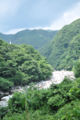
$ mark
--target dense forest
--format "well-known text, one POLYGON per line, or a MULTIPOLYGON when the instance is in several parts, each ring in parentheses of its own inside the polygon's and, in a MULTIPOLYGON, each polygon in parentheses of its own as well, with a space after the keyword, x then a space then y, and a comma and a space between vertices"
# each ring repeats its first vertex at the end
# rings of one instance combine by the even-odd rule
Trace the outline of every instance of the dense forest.
POLYGON ((35 49, 30 46, 26 45, 15 45, 11 44, 11 45, 1 40, 0 41, 0 91, 8 91, 14 86, 23 85, 27 85, 32 82, 38 82, 42 80, 46 80, 47 79, 51 76, 53 68, 52 70, 52 68, 48 63, 45 58, 40 55, 35 49))
POLYGON ((59 70, 60 69, 64 69, 62 68, 69 70, 70 70, 74 67, 73 66, 75 63, 80 57, 80 19, 79 19, 75 21, 69 25, 64 26, 56 35, 53 39, 53 41, 51 41, 51 43, 45 46, 46 47, 42 49, 41 52, 45 57, 46 55, 46 57, 48 61, 54 68, 59 70))
MULTIPOLYGON (((29 45, 23 44, 19 45, 9 44, 1 40, 0 41, 0 91, 10 91, 13 86, 22 86, 29 85, 29 88, 26 88, 24 92, 17 92, 13 94, 12 98, 9 99, 7 107, 0 107, 0 119, 3 120, 80 120, 80 19, 79 19, 68 25, 64 27, 59 31, 51 42, 45 45, 45 47, 41 48, 38 47, 40 51, 46 58, 40 55, 40 53, 31 46, 29 45), (34 83, 49 79, 50 78, 52 74, 53 68, 57 70, 65 69, 68 70, 73 70, 75 75, 75 79, 73 80, 68 79, 70 78, 65 77, 63 81, 59 84, 53 84, 49 87, 51 88, 44 89, 40 89, 33 84, 29 83, 34 83)), ((54 32, 53 35, 54 37, 54 32)))
POLYGON ((25 93, 15 93, 11 99, 10 99, 8 103, 8 107, 0 108, 1 112, 0 111, 1 120, 80 120, 80 60, 79 63, 78 61, 74 67, 74 70, 76 79, 75 80, 71 80, 67 78, 65 78, 63 82, 59 84, 55 85, 56 84, 52 84, 50 88, 46 89, 43 89, 39 90, 39 89, 32 86, 31 87, 27 89, 25 93))
POLYGON ((10 33, 9 35, 3 34, 0 33, 0 37, 1 39, 6 41, 6 42, 10 43, 10 41, 14 44, 27 44, 32 45, 35 49, 39 49, 45 46, 48 42, 52 41, 53 37, 56 35, 57 31, 45 30, 25 30, 21 31, 17 33, 12 35, 10 33))

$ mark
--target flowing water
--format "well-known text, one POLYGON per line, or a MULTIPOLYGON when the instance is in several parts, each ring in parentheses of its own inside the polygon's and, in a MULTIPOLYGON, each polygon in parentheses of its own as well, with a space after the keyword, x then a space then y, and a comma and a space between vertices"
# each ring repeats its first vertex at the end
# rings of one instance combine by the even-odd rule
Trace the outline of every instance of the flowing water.
MULTIPOLYGON (((38 89, 43 89, 41 88, 45 89, 49 88, 51 84, 57 84, 61 83, 64 79, 66 77, 70 78, 71 80, 75 79, 74 74, 72 71, 67 71, 64 70, 60 71, 54 71, 52 74, 52 75, 51 79, 46 81, 42 81, 36 84, 36 87, 40 88, 38 89)), ((3 97, 0 102, 0 106, 3 107, 7 106, 8 105, 8 101, 12 96, 13 95, 10 95, 3 97)), ((30 86, 22 87, 19 86, 19 87, 13 89, 13 92, 19 91, 17 92, 22 92, 25 90, 23 89, 30 86)))

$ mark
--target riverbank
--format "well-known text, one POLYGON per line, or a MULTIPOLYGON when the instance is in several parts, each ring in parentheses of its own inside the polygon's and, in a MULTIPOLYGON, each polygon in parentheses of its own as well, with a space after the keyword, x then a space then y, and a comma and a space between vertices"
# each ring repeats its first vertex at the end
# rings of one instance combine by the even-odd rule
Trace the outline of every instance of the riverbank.
MULTIPOLYGON (((71 80, 75 79, 74 74, 72 71, 60 70, 62 71, 54 71, 52 74, 52 75, 51 79, 46 81, 42 81, 36 84, 35 86, 39 88, 40 89, 45 89, 49 88, 51 84, 57 84, 61 83, 64 79, 66 77, 67 77, 71 80)), ((15 92, 24 92, 24 89, 30 86, 24 86, 26 87, 17 86, 19 87, 15 87, 11 90, 11 94, 10 94, 6 93, 6 94, 4 92, 5 96, 2 97, 0 102, 0 106, 3 107, 7 106, 8 104, 8 100, 13 96, 11 95, 15 92), (5 95, 7 94, 8 94, 9 95, 5 95)))

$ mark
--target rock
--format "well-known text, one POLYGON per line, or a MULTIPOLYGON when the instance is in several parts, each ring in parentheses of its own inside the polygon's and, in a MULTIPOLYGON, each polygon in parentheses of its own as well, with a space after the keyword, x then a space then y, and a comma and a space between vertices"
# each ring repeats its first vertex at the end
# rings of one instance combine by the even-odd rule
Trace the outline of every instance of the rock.
POLYGON ((8 101, 12 96, 13 95, 10 95, 3 97, 0 102, 0 106, 3 107, 9 106, 8 105, 8 101))
MULTIPOLYGON (((70 80, 74 80, 75 79, 74 74, 72 71, 67 71, 64 70, 60 71, 54 71, 52 74, 52 75, 51 79, 46 81, 42 81, 36 84, 35 86, 39 88, 40 89, 46 89, 50 87, 52 83, 53 84, 57 84, 61 83, 64 79, 66 77, 70 78, 70 80)), ((6 97, 1 98, 0 105, 0 106, 4 107, 8 105, 8 100, 13 96, 8 94, 10 93, 4 93, 0 91, 0 95, 4 96, 6 97)), ((26 86, 24 87, 19 86, 17 87, 12 88, 11 92, 13 93, 16 92, 24 92, 24 89, 29 87, 30 86, 26 86)))
POLYGON ((61 83, 64 79, 66 77, 70 79, 71 80, 75 79, 74 74, 72 71, 61 70, 63 71, 54 71, 52 74, 52 76, 50 80, 39 82, 36 86, 41 89, 43 88, 44 89, 48 88, 52 85, 50 84, 57 84, 61 83))
POLYGON ((5 96, 8 96, 9 94, 9 92, 4 92, 0 91, 0 99, 5 96))

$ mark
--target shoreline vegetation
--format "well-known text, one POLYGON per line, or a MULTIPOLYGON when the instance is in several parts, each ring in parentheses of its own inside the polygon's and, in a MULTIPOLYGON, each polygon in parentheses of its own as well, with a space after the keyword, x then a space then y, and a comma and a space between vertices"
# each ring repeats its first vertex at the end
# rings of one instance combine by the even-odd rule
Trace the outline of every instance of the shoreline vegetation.
MULTIPOLYGON (((43 81, 33 84, 32 82, 33 85, 39 89, 48 89, 51 85, 52 84, 59 84, 63 81, 65 77, 69 78, 70 80, 74 80, 75 79, 74 74, 72 71, 67 71, 63 70, 61 71, 54 71, 52 74, 52 76, 50 80, 43 81)), ((2 107, 6 107, 8 105, 8 101, 12 96, 15 92, 21 92, 21 93, 25 92, 26 89, 30 87, 29 85, 27 86, 22 86, 24 87, 18 86, 13 88, 10 93, 3 93, 3 95, 0 102, 0 106, 2 107)))
POLYGON ((29 85, 29 83, 34 82, 40 82, 38 81, 49 79, 52 74, 53 69, 52 68, 50 64, 48 64, 47 60, 42 56, 33 48, 31 46, 25 45, 15 45, 11 44, 11 45, 1 40, 0 41, 0 90, 4 92, 6 91, 6 92, 10 91, 11 88, 15 86, 19 86, 20 84, 20 86, 29 85))
MULTIPOLYGON (((41 56, 39 52, 32 47, 28 45, 19 45, 9 44, 1 40, 0 41, 0 91, 7 92, 9 92, 13 87, 17 86, 21 86, 30 85, 25 91, 26 92, 18 92, 18 91, 12 95, 8 102, 8 106, 4 107, 0 107, 0 120, 80 120, 80 18, 69 25, 68 25, 64 27, 59 31, 58 32, 52 42, 45 48, 41 50, 42 54, 48 58, 41 56), (61 77, 60 76, 56 78, 55 75, 59 76, 59 71, 54 71, 53 68, 57 70, 66 69, 64 70, 69 70, 73 71, 71 75, 71 79, 70 77, 65 77, 66 75, 64 77, 64 73, 62 70, 61 77), (34 83, 40 83, 37 88, 36 85, 31 85, 29 84, 33 82, 34 83), (52 85, 51 86, 51 81, 47 81, 50 80, 54 80, 54 76, 56 79, 52 85), (43 85, 43 88, 39 90, 40 85, 43 85), (46 87, 48 89, 42 89, 46 87), (53 75, 53 78, 50 77, 53 75), (54 83, 56 82, 57 84, 54 83)), ((0 97, 1 99, 1 95, 0 93, 0 97)))
POLYGON ((61 83, 57 84, 52 84, 50 88, 44 89, 39 89, 34 86, 34 85, 30 87, 26 90, 24 94, 20 92, 16 92, 10 99, 8 103, 8 107, 0 108, 3 112, 0 113, 1 117, 1 120, 45 120, 43 119, 50 120, 59 120, 57 119, 63 120, 63 118, 67 120, 72 120, 76 119, 79 120, 80 116, 79 112, 80 110, 79 103, 80 105, 80 87, 79 89, 80 81, 80 71, 78 71, 80 67, 80 63, 78 63, 75 67, 75 77, 77 77, 73 80, 68 79, 70 78, 64 78, 64 79, 61 83))

